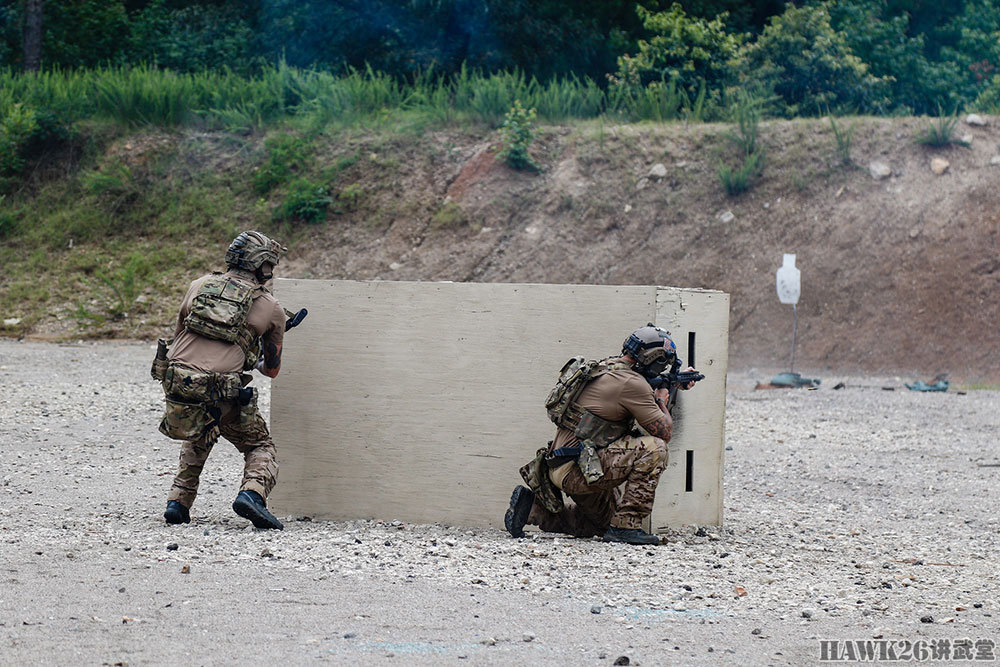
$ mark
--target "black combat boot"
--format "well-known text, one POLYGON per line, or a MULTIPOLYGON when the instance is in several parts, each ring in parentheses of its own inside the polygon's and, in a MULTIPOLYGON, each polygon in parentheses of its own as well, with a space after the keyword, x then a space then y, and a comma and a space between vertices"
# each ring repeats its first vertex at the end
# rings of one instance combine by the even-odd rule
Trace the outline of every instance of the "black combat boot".
POLYGON ((240 491, 232 506, 234 511, 240 516, 251 521, 255 527, 262 529, 283 529, 283 524, 267 510, 264 500, 256 491, 240 491))
POLYGON ((163 516, 168 524, 190 523, 190 516, 188 508, 176 500, 169 500, 163 516))
POLYGON ((609 527, 603 537, 603 542, 617 542, 638 545, 655 545, 659 544, 659 538, 640 529, 636 529, 609 527))
POLYGON ((534 494, 531 490, 524 486, 517 486, 514 490, 511 497, 509 508, 505 514, 504 521, 506 530, 515 538, 519 538, 524 536, 524 530, 534 499, 534 494))

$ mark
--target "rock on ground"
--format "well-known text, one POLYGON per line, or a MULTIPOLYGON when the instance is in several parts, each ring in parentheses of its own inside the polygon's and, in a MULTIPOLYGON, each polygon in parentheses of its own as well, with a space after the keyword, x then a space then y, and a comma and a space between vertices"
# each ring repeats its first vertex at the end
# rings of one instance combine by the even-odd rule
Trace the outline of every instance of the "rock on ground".
MULTIPOLYGON (((687 527, 668 534, 665 546, 644 548, 536 534, 514 541, 502 531, 382 521, 321 522, 285 517, 285 532, 258 532, 230 511, 243 461, 235 450, 220 440, 207 465, 191 525, 166 526, 161 517, 176 462, 176 446, 154 430, 162 408, 158 386, 147 376, 153 346, 135 343, 55 345, 0 340, 0 445, 4 454, 0 493, 0 639, 4 664, 191 664, 271 661, 400 664, 608 664, 624 655, 634 664, 804 664, 818 661, 822 639, 930 640, 944 637, 999 638, 1000 607, 995 556, 1000 547, 997 430, 1000 420, 1000 392, 925 394, 903 391, 900 379, 824 377, 819 390, 752 390, 774 372, 731 373, 727 397, 725 527, 687 527)), ((269 385, 258 375, 263 410, 269 409, 269 385)))

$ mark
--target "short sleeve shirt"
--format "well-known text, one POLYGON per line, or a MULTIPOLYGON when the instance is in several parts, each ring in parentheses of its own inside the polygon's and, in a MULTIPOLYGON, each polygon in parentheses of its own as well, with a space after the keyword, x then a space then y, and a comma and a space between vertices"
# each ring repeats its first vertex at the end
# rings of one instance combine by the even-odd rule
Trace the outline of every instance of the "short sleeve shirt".
MULTIPOLYGON (((223 373, 238 372, 242 370, 245 356, 239 345, 209 338, 190 332, 184 328, 183 321, 188 315, 200 287, 213 274, 208 274, 192 282, 184 298, 179 312, 174 341, 167 358, 186 367, 201 371, 223 373)), ((284 310, 270 292, 255 298, 248 315, 249 324, 263 339, 265 349, 271 344, 279 347, 283 341, 285 318, 284 310)), ((231 277, 240 278, 227 273, 231 277)))
MULTIPOLYGON (((581 392, 577 400, 578 404, 598 417, 612 421, 622 421, 628 418, 633 418, 641 425, 650 424, 662 418, 664 413, 656 404, 653 390, 643 376, 631 370, 613 370, 598 377, 587 384, 581 392)), ((577 445, 580 439, 570 430, 559 427, 552 446, 553 449, 577 445)))

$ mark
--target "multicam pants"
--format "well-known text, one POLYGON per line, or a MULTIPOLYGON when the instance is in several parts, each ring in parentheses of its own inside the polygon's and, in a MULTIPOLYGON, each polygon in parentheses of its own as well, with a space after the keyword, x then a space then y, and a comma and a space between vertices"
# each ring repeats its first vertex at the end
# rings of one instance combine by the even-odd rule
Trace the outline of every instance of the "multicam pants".
MULTIPOLYGON (((233 444, 244 456, 245 462, 241 490, 257 491, 265 500, 276 482, 278 467, 275 448, 265 421, 254 404, 241 408, 235 401, 220 404, 221 414, 219 428, 221 436, 233 444)), ((200 475, 212 448, 207 437, 192 441, 183 441, 180 452, 179 469, 168 495, 168 500, 176 500, 187 507, 191 507, 197 494, 200 475)))
POLYGON ((558 514, 549 513, 536 500, 527 523, 539 526, 543 531, 563 533, 580 537, 600 536, 611 526, 619 528, 641 528, 643 522, 652 512, 655 490, 660 476, 667 463, 667 450, 665 441, 656 437, 627 435, 597 452, 605 473, 598 481, 588 484, 575 462, 562 482, 562 490, 574 501, 558 514))

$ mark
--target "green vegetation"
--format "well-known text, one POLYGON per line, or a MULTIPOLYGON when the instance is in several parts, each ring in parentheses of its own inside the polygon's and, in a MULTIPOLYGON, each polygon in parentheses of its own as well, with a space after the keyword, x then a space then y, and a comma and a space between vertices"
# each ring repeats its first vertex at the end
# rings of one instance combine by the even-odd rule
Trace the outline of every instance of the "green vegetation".
MULTIPOLYGON (((930 146, 954 144, 958 109, 1000 113, 1000 0, 937 3, 888 0, 806 0, 800 2, 713 0, 541 0, 376 0, 360 3, 296 0, 75 0, 44 3, 40 72, 24 73, 25 1, 0 0, 0 257, 11 276, 50 275, 45 287, 12 277, 0 281, 0 311, 25 321, 73 314, 98 334, 113 325, 119 334, 141 318, 163 316, 146 295, 181 290, 191 271, 217 266, 219 240, 250 226, 277 233, 286 243, 359 210, 368 224, 379 225, 409 216, 430 215, 435 226, 471 225, 459 203, 449 202, 430 212, 430 204, 398 201, 393 192, 408 167, 389 134, 415 146, 432 130, 500 136, 505 162, 518 169, 538 169, 535 123, 562 124, 585 120, 596 126, 592 160, 600 164, 638 146, 634 135, 611 128, 629 122, 710 121, 733 123, 723 150, 708 142, 722 187, 733 197, 755 185, 766 165, 777 174, 782 152, 767 156, 760 137, 761 119, 828 114, 838 161, 850 165, 854 125, 843 127, 843 115, 936 114, 918 140, 930 146)), ((584 199, 566 195, 559 208, 583 216, 592 210, 584 199)), ((791 176, 794 187, 805 189, 814 174, 809 167, 791 176)))
POLYGON ((932 147, 943 147, 955 144, 968 147, 968 143, 959 139, 954 136, 958 121, 957 112, 947 116, 939 108, 937 117, 928 123, 925 129, 916 139, 916 143, 932 147))
MULTIPOLYGON (((933 113, 936 105, 994 111, 1000 101, 1000 0, 937 3, 890 0, 806 0, 802 2, 711 0, 600 0, 514 0, 375 0, 363 3, 287 0, 67 0, 45 3, 40 57, 43 78, 52 76, 65 87, 52 98, 40 98, 9 78, 0 81, 0 109, 17 100, 28 108, 47 109, 68 120, 100 114, 135 124, 180 125, 199 119, 234 132, 257 131, 275 117, 312 114, 325 123, 401 109, 423 109, 434 122, 453 122, 469 115, 496 127, 516 98, 547 120, 589 117, 612 111, 632 120, 721 119, 730 114, 719 106, 736 88, 757 87, 772 101, 765 113, 778 116, 816 115, 826 108, 836 113, 896 114, 933 113), (148 76, 149 68, 171 73, 158 78, 148 76)), ((0 0, 0 69, 18 70, 29 60, 23 42, 26 2, 0 0)))
POLYGON ((309 223, 314 223, 322 221, 333 200, 326 185, 303 178, 294 181, 290 184, 288 193, 283 203, 275 211, 275 220, 299 220, 309 223))
POLYGON ((763 171, 765 160, 765 150, 761 144, 759 126, 761 115, 761 100, 745 93, 740 93, 735 102, 735 129, 726 133, 725 137, 736 150, 739 157, 739 163, 735 168, 721 163, 717 170, 721 183, 729 196, 736 196, 748 190, 763 171))
POLYGON ((834 135, 836 152, 839 162, 843 165, 850 165, 854 164, 851 154, 851 149, 853 141, 853 136, 856 126, 853 122, 845 128, 838 124, 835 119, 831 116, 829 120, 832 131, 834 135))
POLYGON ((466 216, 460 205, 454 202, 446 202, 433 214, 431 223, 436 227, 443 228, 458 226, 467 222, 466 216))
POLYGON ((528 150, 534 139, 535 133, 534 123, 536 116, 535 108, 526 109, 522 106, 519 100, 515 100, 514 105, 510 108, 500 129, 502 141, 502 147, 497 156, 513 169, 532 171, 540 171, 540 167, 534 162, 528 150))

